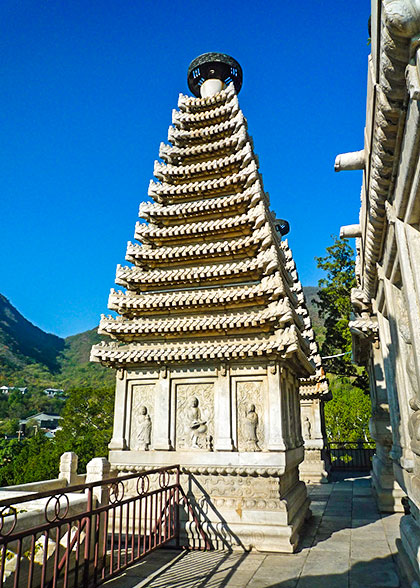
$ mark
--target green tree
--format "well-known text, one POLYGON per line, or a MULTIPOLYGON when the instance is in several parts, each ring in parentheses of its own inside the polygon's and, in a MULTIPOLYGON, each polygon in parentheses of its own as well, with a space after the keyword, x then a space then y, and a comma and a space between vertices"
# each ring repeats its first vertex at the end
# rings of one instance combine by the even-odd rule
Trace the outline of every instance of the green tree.
POLYGON ((41 431, 20 441, 16 440, 0 440, 0 486, 11 485, 56 478, 59 471, 59 462, 61 454, 67 451, 73 451, 79 456, 79 471, 85 471, 87 463, 94 457, 108 456, 108 446, 112 433, 114 394, 114 387, 105 388, 79 388, 69 391, 69 397, 62 415, 61 430, 57 431, 55 438, 49 440, 41 431))
POLYGON ((69 391, 69 396, 62 414, 61 430, 57 432, 54 442, 58 449, 60 454, 66 451, 73 451, 79 456, 79 468, 84 471, 87 463, 94 457, 102 457, 108 455, 108 446, 112 433, 114 398, 114 387, 98 388, 76 388, 69 391))
POLYGON ((326 272, 327 276, 319 281, 318 300, 314 300, 320 316, 324 320, 325 336, 321 348, 321 355, 325 358, 324 365, 327 372, 338 375, 353 377, 355 385, 368 392, 369 388, 368 377, 365 369, 358 367, 352 363, 352 339, 348 324, 352 313, 351 298, 351 289, 356 286, 354 253, 347 239, 338 239, 334 237, 334 244, 326 249, 328 255, 316 258, 317 266, 326 272))
POLYGON ((55 467, 55 462, 56 454, 50 440, 40 431, 32 437, 25 439, 21 442, 18 453, 11 463, 11 467, 13 478, 13 484, 19 484, 49 479, 56 476, 50 474, 58 472, 58 467, 55 467))
POLYGON ((1 439, 0 442, 0 486, 6 486, 15 484, 14 462, 22 449, 22 443, 16 439, 9 440, 1 439))
POLYGON ((362 389, 354 385, 349 377, 341 376, 329 376, 329 384, 332 395, 332 399, 325 404, 325 425, 328 439, 332 440, 351 441, 372 441, 368 428, 371 409, 370 398, 366 395, 362 389))
POLYGON ((10 394, 8 398, 8 410, 10 418, 23 418, 27 411, 26 400, 24 395, 18 390, 13 390, 10 394))
POLYGON ((350 295, 352 288, 356 286, 354 253, 347 239, 338 239, 333 237, 335 242, 327 248, 325 257, 316 257, 318 267, 326 272, 326 276, 319 281, 318 299, 312 300, 318 308, 319 316, 324 320, 324 337, 321 347, 321 355, 325 358, 323 362, 326 369, 333 398, 325 406, 325 417, 327 436, 330 440, 371 440, 368 429, 368 424, 371 413, 371 406, 368 394, 368 379, 365 369, 352 364, 352 337, 348 326, 352 311, 350 295))
POLYGON ((347 239, 335 239, 333 245, 326 249, 327 255, 323 257, 316 257, 317 266, 326 272, 327 276, 319 281, 319 299, 314 301, 318 308, 320 317, 324 320, 325 336, 321 349, 321 355, 326 356, 340 355, 325 361, 328 372, 343 375, 356 375, 356 369, 351 360, 351 336, 348 326, 350 315, 352 311, 350 297, 351 290, 355 285, 354 265, 355 267, 354 253, 347 239))
POLYGON ((0 423, 0 433, 1 435, 14 436, 16 435, 19 428, 19 419, 15 418, 10 418, 12 419, 6 419, 0 423))

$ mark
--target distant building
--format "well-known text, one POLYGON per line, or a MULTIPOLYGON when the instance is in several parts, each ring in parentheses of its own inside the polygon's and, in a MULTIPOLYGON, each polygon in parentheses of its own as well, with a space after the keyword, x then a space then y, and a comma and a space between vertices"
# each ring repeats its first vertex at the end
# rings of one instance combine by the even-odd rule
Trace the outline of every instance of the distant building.
POLYGON ((26 425, 30 421, 36 421, 37 424, 40 430, 54 432, 59 428, 59 423, 62 418, 59 414, 38 413, 27 418, 19 420, 19 428, 25 432, 26 425))
POLYGON ((9 394, 14 391, 19 391, 22 393, 20 394, 25 394, 27 391, 27 387, 22 387, 8 386, 2 385, 4 386, 0 386, 0 393, 8 395, 9 394))
POLYGON ((51 398, 54 397, 58 396, 60 397, 64 396, 64 390, 62 389, 48 388, 43 390, 44 394, 51 398))

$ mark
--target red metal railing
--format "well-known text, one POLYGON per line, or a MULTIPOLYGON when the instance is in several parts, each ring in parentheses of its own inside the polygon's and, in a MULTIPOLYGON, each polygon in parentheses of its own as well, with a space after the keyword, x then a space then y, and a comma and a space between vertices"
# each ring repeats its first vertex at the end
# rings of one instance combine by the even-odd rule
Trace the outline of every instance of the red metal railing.
POLYGON ((70 487, 57 491, 50 491, 0 500, 0 588, 18 587, 25 586, 29 588, 84 587, 94 587, 113 577, 154 550, 171 541, 179 547, 179 509, 183 506, 194 522, 202 539, 201 548, 211 547, 180 485, 180 470, 179 465, 151 470, 140 474, 131 474, 110 479, 70 487))

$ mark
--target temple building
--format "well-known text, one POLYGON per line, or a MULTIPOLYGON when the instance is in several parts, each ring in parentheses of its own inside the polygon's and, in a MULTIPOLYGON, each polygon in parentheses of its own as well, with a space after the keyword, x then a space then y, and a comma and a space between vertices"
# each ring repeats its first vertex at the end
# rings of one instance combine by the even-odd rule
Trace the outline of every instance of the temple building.
POLYGON ((128 243, 126 260, 133 265, 117 267, 116 282, 126 291, 110 291, 109 309, 118 312, 118 317, 102 316, 99 332, 112 340, 92 347, 91 360, 117 369, 114 429, 109 451, 112 467, 121 471, 139 471, 156 466, 181 464, 184 486, 194 498, 203 528, 215 546, 290 552, 296 548, 300 528, 310 510, 305 483, 299 479, 299 467, 304 457, 300 404, 303 408, 303 430, 311 464, 301 465, 303 477, 326 478, 322 402, 328 391, 301 286, 287 241, 281 239, 287 223, 275 218, 263 186, 258 163, 237 96, 242 84, 242 69, 234 59, 223 54, 207 53, 192 61, 187 75, 192 96, 180 95, 168 134, 169 145, 162 142, 148 193, 151 200, 140 204, 140 219, 135 228, 136 243, 128 243))
POLYGON ((341 236, 356 238, 357 259, 356 266, 357 288, 351 293, 355 317, 350 324, 353 337, 353 352, 355 360, 369 369, 372 406, 371 431, 378 447, 373 466, 373 482, 380 509, 384 511, 402 510, 401 498, 405 496, 405 515, 401 520, 401 538, 398 542, 400 558, 413 586, 420 582, 420 191, 420 44, 420 2, 416 0, 373 0, 370 31, 371 49, 368 66, 367 103, 363 150, 337 156, 335 170, 356 169, 363 170, 363 179, 359 223, 342 227, 341 236))

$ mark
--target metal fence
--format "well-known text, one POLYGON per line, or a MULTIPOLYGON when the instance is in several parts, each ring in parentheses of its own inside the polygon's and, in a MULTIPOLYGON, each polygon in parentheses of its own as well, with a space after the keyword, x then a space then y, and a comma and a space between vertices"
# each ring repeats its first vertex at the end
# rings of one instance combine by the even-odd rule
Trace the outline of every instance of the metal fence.
POLYGON ((337 470, 370 471, 372 464, 372 458, 376 451, 374 442, 361 442, 339 441, 330 441, 329 443, 331 462, 331 466, 333 470, 337 470))
POLYGON ((202 540, 201 545, 208 549, 209 543, 180 485, 180 470, 179 465, 151 470, 140 474, 132 474, 65 488, 60 490, 41 492, 0 501, 0 588, 18 587, 25 586, 29 588, 84 587, 94 587, 113 577, 152 551, 173 540, 179 546, 179 510, 182 506, 193 520, 202 540))

